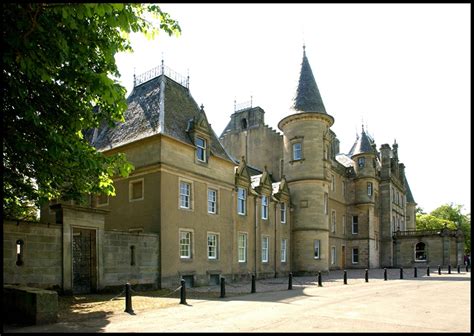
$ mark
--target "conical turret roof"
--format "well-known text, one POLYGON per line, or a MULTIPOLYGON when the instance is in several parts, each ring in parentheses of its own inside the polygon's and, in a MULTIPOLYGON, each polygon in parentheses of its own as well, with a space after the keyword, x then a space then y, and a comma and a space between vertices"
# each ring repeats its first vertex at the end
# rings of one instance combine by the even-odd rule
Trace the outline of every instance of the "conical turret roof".
POLYGON ((374 147, 373 149, 374 140, 364 131, 364 127, 362 127, 362 132, 360 137, 358 136, 356 140, 348 154, 350 157, 363 153, 370 153, 375 154, 374 147))
POLYGON ((315 79, 305 52, 305 46, 303 46, 303 60, 302 62, 300 76, 296 94, 294 101, 293 107, 296 111, 301 112, 314 112, 327 113, 324 105, 317 85, 315 79))

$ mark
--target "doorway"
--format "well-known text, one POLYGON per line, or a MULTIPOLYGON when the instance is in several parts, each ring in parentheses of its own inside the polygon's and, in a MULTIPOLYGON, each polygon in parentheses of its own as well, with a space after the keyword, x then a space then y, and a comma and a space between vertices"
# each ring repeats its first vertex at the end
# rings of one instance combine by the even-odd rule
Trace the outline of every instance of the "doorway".
POLYGON ((72 264, 73 272, 73 294, 81 294, 96 292, 97 276, 96 247, 96 230, 91 229, 73 228, 73 266, 72 264))

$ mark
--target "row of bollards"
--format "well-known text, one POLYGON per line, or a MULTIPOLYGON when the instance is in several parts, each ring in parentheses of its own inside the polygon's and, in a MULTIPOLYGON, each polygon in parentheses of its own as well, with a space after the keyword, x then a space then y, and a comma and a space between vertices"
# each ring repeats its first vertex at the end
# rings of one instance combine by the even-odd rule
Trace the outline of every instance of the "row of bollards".
MULTIPOLYGON (((125 288, 125 312, 132 314, 134 313, 132 306, 132 298, 131 293, 132 291, 130 283, 126 283, 125 288)), ((186 304, 186 284, 184 279, 180 279, 181 284, 180 289, 180 304, 186 304)), ((220 298, 225 298, 225 278, 221 276, 220 281, 220 298)), ((251 279, 251 293, 256 293, 256 279, 255 274, 252 274, 251 279)), ((290 272, 288 276, 288 290, 292 290, 293 274, 290 272)), ((322 287, 322 276, 321 271, 319 271, 317 280, 318 282, 318 287, 322 287)), ((347 271, 343 269, 343 281, 344 285, 347 285, 347 271)), ((369 270, 365 268, 365 282, 369 282, 369 270)), ((399 267, 400 275, 400 279, 404 279, 404 272, 403 267, 399 267)), ((414 267, 414 278, 418 278, 418 272, 417 267, 414 267)), ((384 268, 384 281, 387 281, 387 268, 384 268)), ((426 271, 426 275, 430 277, 430 268, 431 267, 427 266, 426 271)), ((461 273, 461 265, 457 264, 457 273, 461 273)), ((441 275, 441 265, 438 265, 438 274, 441 275)), ((448 265, 448 274, 451 274, 451 265, 448 265)), ((469 265, 466 265, 466 272, 469 272, 469 265)))

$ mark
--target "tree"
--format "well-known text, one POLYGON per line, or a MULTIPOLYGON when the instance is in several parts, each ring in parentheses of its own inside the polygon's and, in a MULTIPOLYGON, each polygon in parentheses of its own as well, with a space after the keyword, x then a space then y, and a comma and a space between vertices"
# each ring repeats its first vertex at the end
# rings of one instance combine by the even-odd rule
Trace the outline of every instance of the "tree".
POLYGON ((94 149, 84 136, 85 131, 106 123, 112 126, 123 119, 123 114, 126 108, 125 89, 116 79, 120 76, 113 56, 118 52, 132 50, 128 36, 130 32, 141 32, 152 38, 161 30, 169 34, 180 35, 180 25, 157 6, 148 4, 86 4, 10 3, 2 5, 2 84, 3 160, 3 205, 4 217, 26 217, 32 205, 39 206, 42 202, 55 198, 71 199, 81 202, 88 193, 114 195, 112 176, 118 175, 127 176, 133 168, 122 154, 106 156, 94 149))
POLYGON ((441 229, 446 225, 447 229, 455 230, 459 227, 464 234, 465 244, 465 252, 470 254, 471 240, 471 225, 470 214, 463 214, 462 211, 463 206, 461 205, 446 204, 437 208, 429 214, 416 213, 416 226, 418 230, 436 230, 441 229))
POLYGON ((416 214, 416 226, 417 230, 424 230, 429 231, 440 230, 446 227, 447 228, 452 230, 456 230, 456 224, 452 221, 439 218, 430 214, 416 214))
POLYGON ((445 204, 431 211, 431 215, 435 216, 442 219, 449 220, 457 224, 462 231, 464 235, 465 241, 465 249, 466 253, 470 253, 471 241, 471 223, 470 214, 463 214, 462 211, 463 205, 445 204))

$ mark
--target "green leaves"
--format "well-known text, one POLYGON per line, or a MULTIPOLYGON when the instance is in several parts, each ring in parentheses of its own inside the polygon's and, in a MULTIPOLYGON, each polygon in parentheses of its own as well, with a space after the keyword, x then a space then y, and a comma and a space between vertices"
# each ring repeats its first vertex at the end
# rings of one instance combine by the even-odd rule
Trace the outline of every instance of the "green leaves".
POLYGON ((89 193, 114 194, 113 176, 127 176, 134 168, 123 155, 106 156, 96 151, 87 141, 92 129, 103 123, 114 125, 117 121, 123 121, 123 113, 126 109, 125 90, 112 76, 119 76, 114 56, 117 52, 131 49, 126 33, 132 31, 144 33, 161 29, 168 33, 179 31, 179 25, 167 15, 158 24, 144 19, 147 14, 162 13, 156 5, 92 3, 85 4, 21 3, 2 4, 2 39, 2 101, 4 188, 4 214, 15 217, 30 214, 30 208, 48 199, 62 197, 79 201, 89 193))
POLYGON ((430 214, 416 213, 416 226, 418 230, 431 230, 442 229, 445 224, 447 228, 455 230, 459 227, 464 235, 466 253, 470 253, 471 249, 471 223, 470 214, 463 214, 462 211, 463 205, 445 204, 433 210, 430 214))

